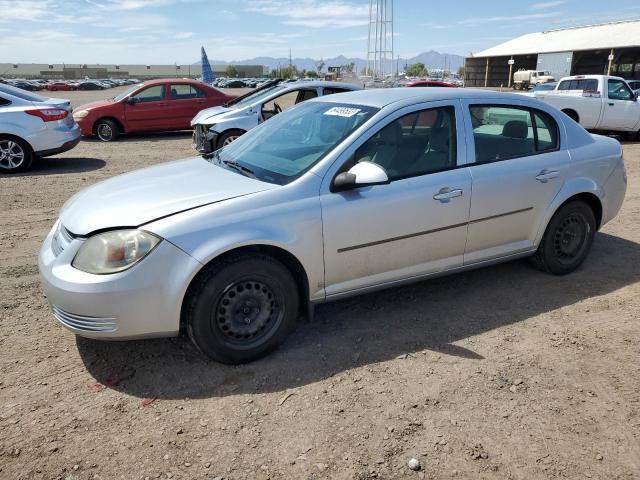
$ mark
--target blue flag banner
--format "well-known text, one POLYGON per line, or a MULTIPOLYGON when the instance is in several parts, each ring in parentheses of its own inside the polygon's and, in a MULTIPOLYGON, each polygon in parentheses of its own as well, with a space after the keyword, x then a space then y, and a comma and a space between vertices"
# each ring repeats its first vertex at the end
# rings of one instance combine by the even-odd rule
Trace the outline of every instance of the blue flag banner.
POLYGON ((202 81, 208 84, 212 83, 216 78, 216 77, 211 67, 204 47, 201 47, 201 55, 202 77, 202 81))

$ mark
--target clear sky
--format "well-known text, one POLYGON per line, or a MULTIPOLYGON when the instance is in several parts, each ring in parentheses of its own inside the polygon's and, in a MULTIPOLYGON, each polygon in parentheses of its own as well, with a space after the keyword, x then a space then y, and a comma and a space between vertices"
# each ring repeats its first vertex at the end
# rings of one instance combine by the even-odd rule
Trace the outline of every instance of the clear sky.
MULTIPOLYGON (((199 47, 204 44, 210 59, 235 60, 260 56, 287 57, 291 47, 294 57, 326 58, 339 55, 365 57, 369 0, 0 0, 0 62, 73 63, 189 63, 199 60, 199 47)), ((615 5, 601 0, 489 1, 485 0, 395 0, 396 53, 405 58, 430 50, 467 55, 525 33, 569 26, 625 19, 640 18, 640 0, 616 0, 615 5)))

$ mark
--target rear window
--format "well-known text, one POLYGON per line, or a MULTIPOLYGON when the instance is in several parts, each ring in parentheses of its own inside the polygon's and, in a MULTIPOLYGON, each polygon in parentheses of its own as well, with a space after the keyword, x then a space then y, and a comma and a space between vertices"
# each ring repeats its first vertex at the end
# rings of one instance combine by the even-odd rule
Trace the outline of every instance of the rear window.
POLYGON ((47 98, 37 95, 25 90, 8 85, 0 84, 0 93, 9 94, 24 100, 32 102, 43 102, 47 101, 47 98))
POLYGON ((598 91, 598 83, 597 79, 572 79, 570 80, 565 80, 561 81, 558 87, 558 90, 565 90, 563 91, 571 90, 598 91))

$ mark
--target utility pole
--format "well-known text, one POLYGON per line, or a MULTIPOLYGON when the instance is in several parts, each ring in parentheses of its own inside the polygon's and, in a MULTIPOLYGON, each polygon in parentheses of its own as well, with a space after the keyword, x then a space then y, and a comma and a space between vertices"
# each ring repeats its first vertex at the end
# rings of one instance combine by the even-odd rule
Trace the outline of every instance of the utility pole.
POLYGON ((371 75, 375 79, 384 79, 387 71, 392 75, 393 73, 394 47, 394 25, 393 21, 394 11, 393 0, 370 0, 369 11, 368 39, 367 56, 367 75, 371 75))

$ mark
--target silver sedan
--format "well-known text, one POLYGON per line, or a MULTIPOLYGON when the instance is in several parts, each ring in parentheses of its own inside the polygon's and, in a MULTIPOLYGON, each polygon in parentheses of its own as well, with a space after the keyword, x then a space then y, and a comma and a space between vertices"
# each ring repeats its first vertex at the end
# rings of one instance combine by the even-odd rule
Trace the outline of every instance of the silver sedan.
POLYGON ((540 270, 561 276, 576 270, 586 258, 597 230, 618 214, 626 191, 626 176, 620 144, 616 140, 591 134, 556 109, 529 97, 477 90, 433 89, 389 89, 338 94, 307 101, 255 128, 231 144, 211 154, 149 168, 106 180, 75 195, 66 204, 41 249, 39 264, 44 289, 58 321, 77 335, 103 340, 175 335, 184 330, 203 353, 221 362, 238 363, 253 360, 276 348, 293 328, 298 318, 318 303, 430 277, 525 257, 540 270))

